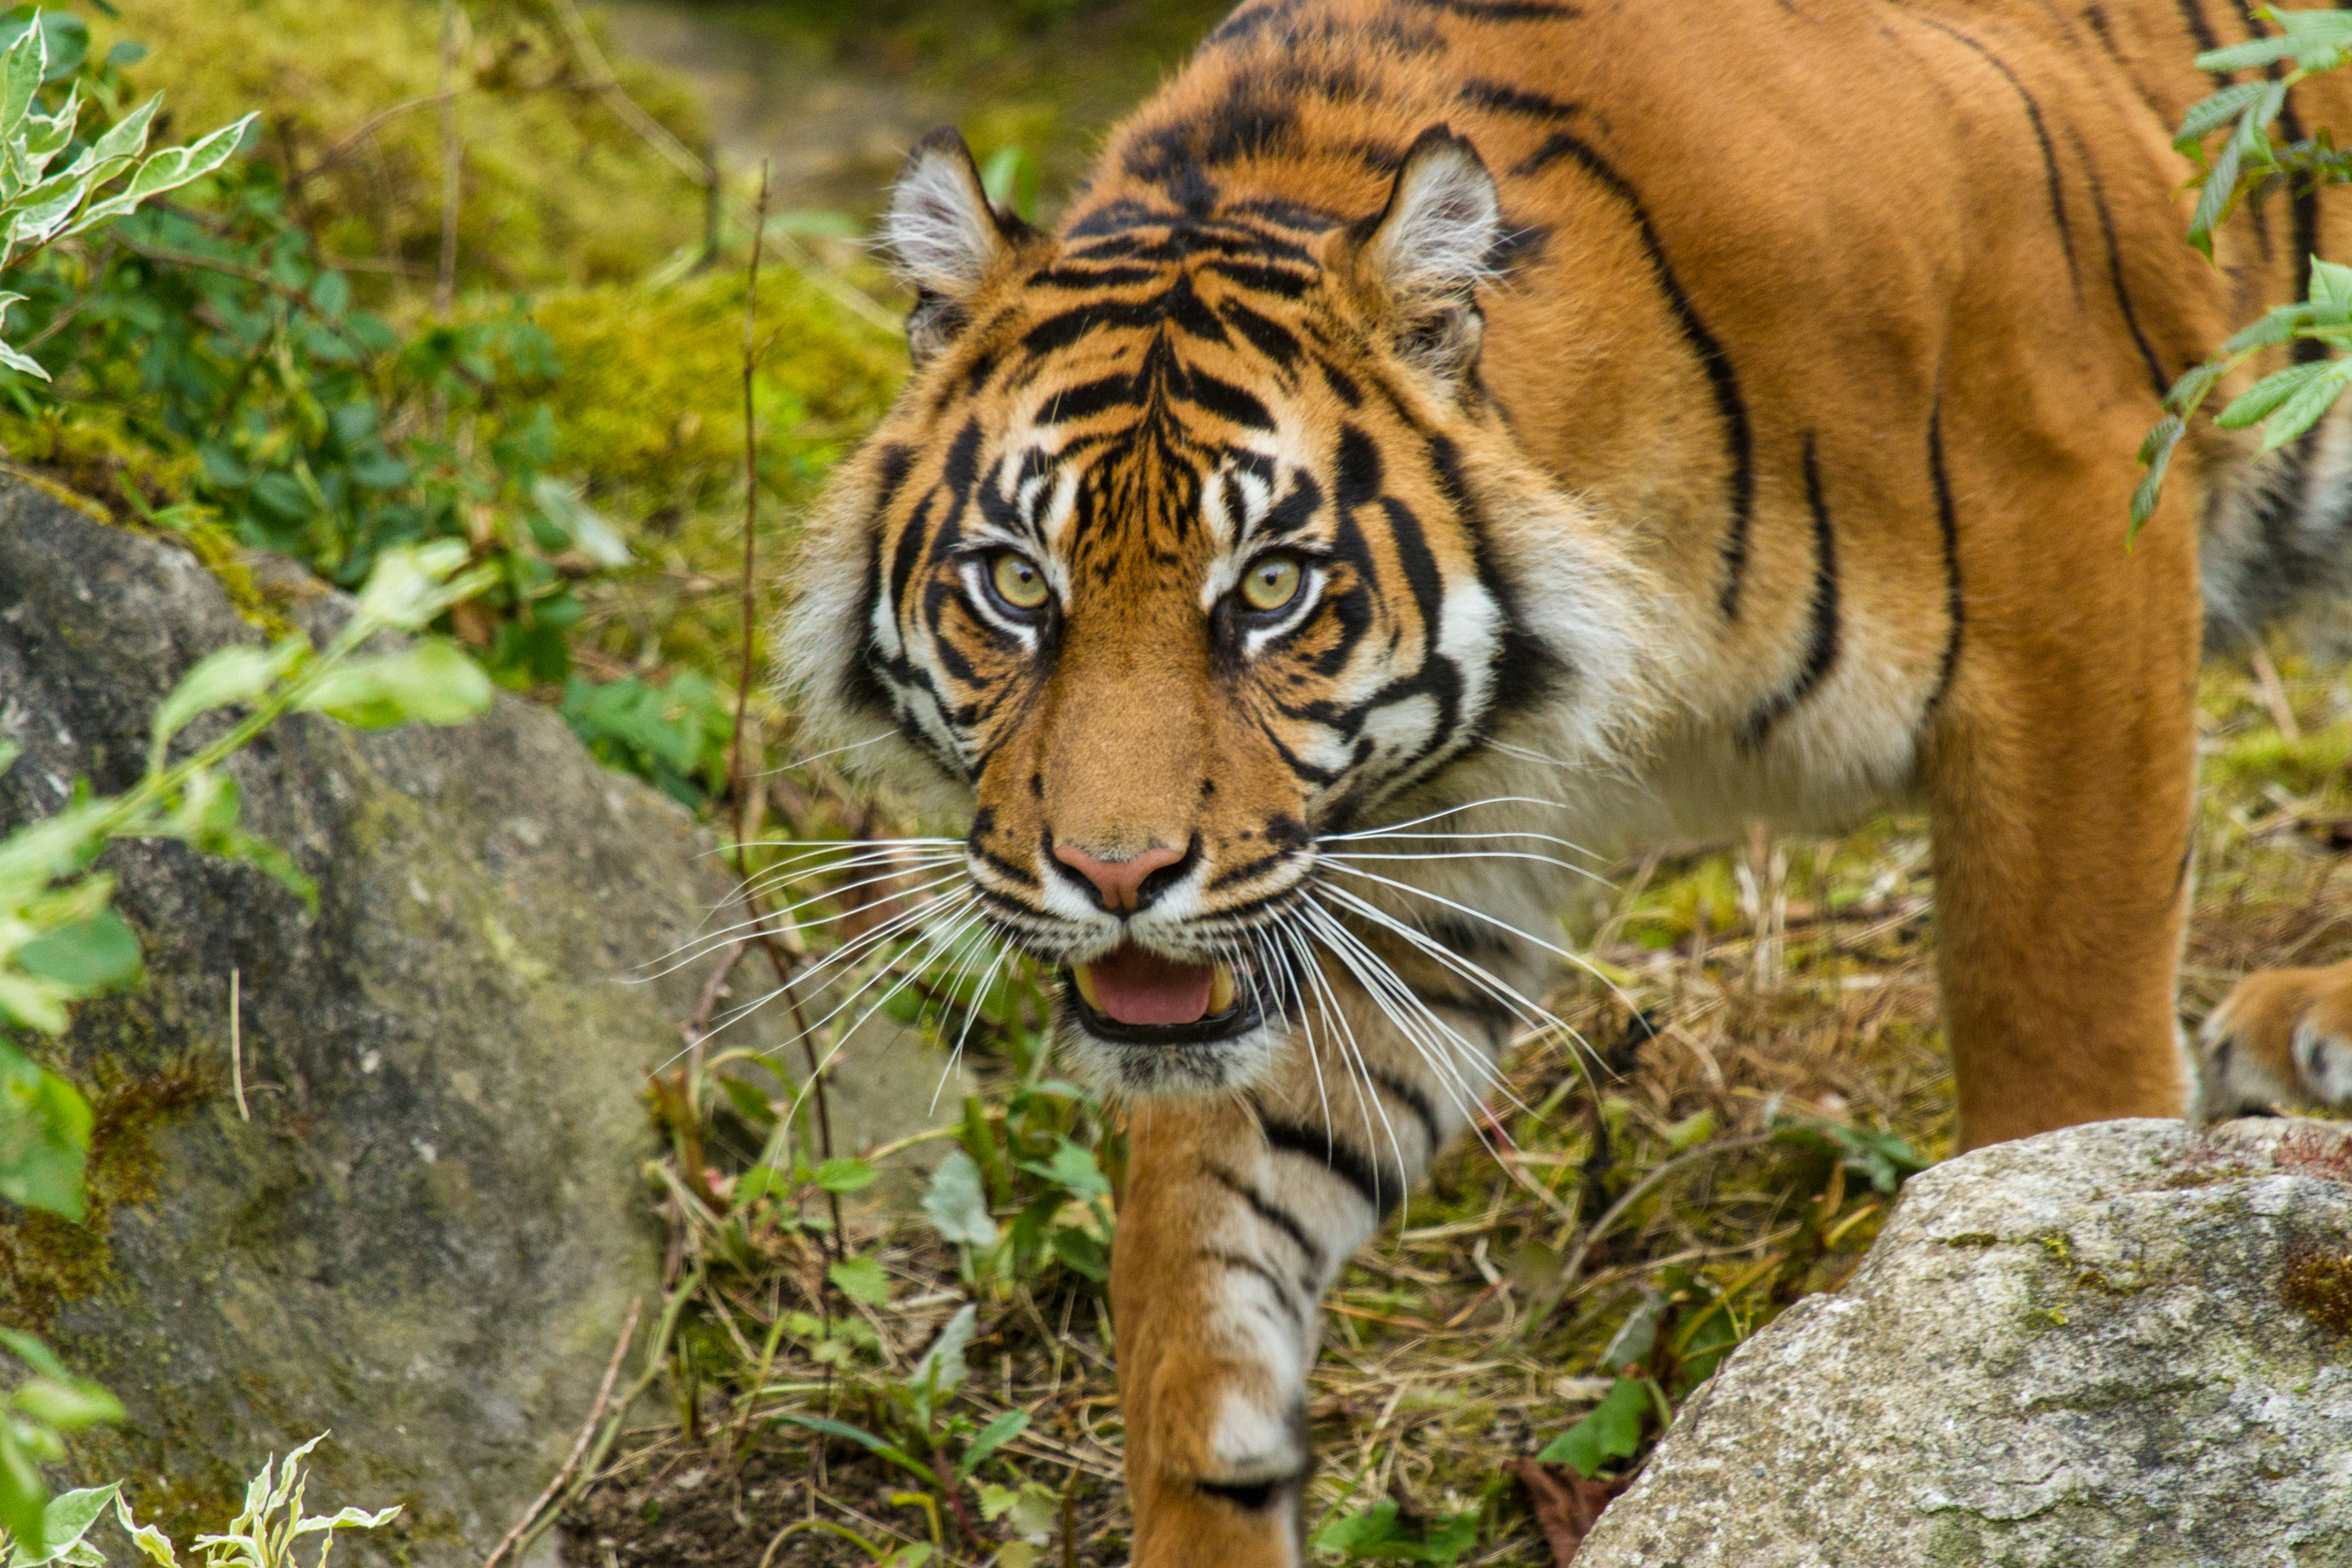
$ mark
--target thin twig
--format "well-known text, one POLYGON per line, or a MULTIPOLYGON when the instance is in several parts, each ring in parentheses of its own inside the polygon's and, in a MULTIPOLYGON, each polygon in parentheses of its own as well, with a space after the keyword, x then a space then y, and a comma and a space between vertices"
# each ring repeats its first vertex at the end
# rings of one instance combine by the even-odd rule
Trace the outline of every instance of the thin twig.
MULTIPOLYGON (((1759 1134, 1711 1143, 1661 1164, 1629 1188, 1595 1220, 1560 1266, 1556 1278, 1562 1286, 1571 1286, 1591 1248, 1631 1207, 1654 1189, 1669 1176, 1705 1157, 1772 1143, 1772 1134, 1759 1134)), ((1547 1312, 1531 1312, 1522 1332, 1532 1333, 1547 1312)), ((1566 1239, 1564 1230, 1559 1240, 1566 1239)))
POLYGON ((454 79, 458 35, 457 0, 442 0, 438 93, 438 127, 443 165, 440 250, 435 300, 436 315, 446 323, 454 308, 462 153, 456 123, 454 79))
POLYGON ((241 994, 240 971, 233 967, 231 979, 230 1037, 235 1099, 241 1120, 250 1122, 250 1116, 243 1084, 241 1059, 241 1033, 239 1018, 241 994))
MULTIPOLYGON (((810 1071, 810 1092, 814 1102, 822 1157, 834 1158, 834 1141, 822 1068, 793 978, 794 965, 768 928, 749 874, 745 814, 749 797, 745 741, 756 629, 756 527, 759 485, 755 377, 760 350, 757 313, 759 280, 763 247, 754 243, 749 256, 741 380, 744 433, 745 510, 740 599, 742 625, 735 731, 729 769, 737 870, 754 938, 767 955, 795 1019, 810 1071)), ((839 1195, 826 1192, 831 1226, 827 1247, 836 1263, 845 1256, 839 1195)), ((770 166, 763 161, 754 221, 754 234, 764 228, 771 188, 770 166)))
POLYGON ((2290 742, 2298 742, 2304 737, 2290 703, 2281 676, 2265 645, 2257 636, 2247 640, 2248 657, 2263 702, 2283 738, 2290 742))
POLYGON ((453 87, 397 103, 371 116, 334 143, 313 163, 300 172, 299 178, 309 180, 332 168, 371 133, 391 120, 420 108, 445 103, 473 89, 453 87))
POLYGON ((493 1568, 568 1482, 595 1434, 640 1318, 643 1297, 633 1298, 592 1406, 563 1463, 545 1489, 540 1493, 486 1559, 482 1568, 493 1568))
MULTIPOLYGON (((556 0, 557 10, 575 56, 593 78, 589 86, 624 123, 689 180, 707 190, 719 188, 719 172, 648 113, 620 83, 572 0, 556 0)), ((897 317, 873 299, 814 265, 813 256, 787 236, 767 234, 764 207, 750 228, 753 249, 773 246, 781 257, 803 271, 814 284, 843 306, 875 325, 895 331, 902 325, 897 317)), ((740 202, 730 202, 739 219, 744 215, 740 202)))

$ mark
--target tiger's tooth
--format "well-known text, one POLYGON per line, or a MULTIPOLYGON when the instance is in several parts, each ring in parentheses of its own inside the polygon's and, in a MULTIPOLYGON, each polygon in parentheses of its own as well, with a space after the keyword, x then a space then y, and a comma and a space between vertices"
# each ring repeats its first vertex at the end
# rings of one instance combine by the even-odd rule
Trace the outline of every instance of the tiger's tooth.
POLYGON ((1214 967, 1208 1009, 1209 1015, 1220 1015, 1232 1007, 1235 994, 1235 980, 1229 964, 1220 963, 1214 967))
POLYGON ((1087 963, 1071 967, 1074 981, 1080 996, 1087 1006, 1097 1013, 1102 1011, 1101 1004, 1091 971, 1093 967, 1087 963))

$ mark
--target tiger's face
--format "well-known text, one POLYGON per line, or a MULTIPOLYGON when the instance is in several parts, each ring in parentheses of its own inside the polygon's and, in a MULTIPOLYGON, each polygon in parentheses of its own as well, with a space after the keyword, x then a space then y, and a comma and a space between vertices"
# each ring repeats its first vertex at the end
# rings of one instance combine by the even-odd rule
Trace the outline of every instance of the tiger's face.
POLYGON ((1319 842, 1391 817, 1571 673, 1529 609, 1506 528, 1483 515, 1475 466, 1503 438, 1473 386, 1479 320, 1471 292, 1500 231, 1493 185, 1467 144, 1436 132, 1417 144, 1383 212, 1363 222, 1296 211, 1203 216, 1112 204, 1049 239, 992 210, 951 132, 916 150, 896 192, 890 235, 919 292, 909 331, 919 370, 896 409, 850 466, 822 520, 790 645, 803 699, 845 743, 885 727, 971 815, 964 862, 982 917, 1008 941, 1064 970, 1065 1044, 1100 1082, 1136 1094, 1246 1083, 1278 1049, 1286 1019, 1311 1003, 1312 968, 1284 924, 1311 890, 1319 842))

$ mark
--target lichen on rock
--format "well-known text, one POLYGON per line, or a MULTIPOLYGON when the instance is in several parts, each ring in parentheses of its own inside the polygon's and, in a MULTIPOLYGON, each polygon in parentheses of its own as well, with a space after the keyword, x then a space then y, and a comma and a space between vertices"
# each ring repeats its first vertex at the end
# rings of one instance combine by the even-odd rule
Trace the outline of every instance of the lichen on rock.
POLYGON ((2186 1568, 2240 1563, 2305 1568, 2352 1563, 2352 1349, 2335 1316, 2352 1318, 2352 1130, 2314 1123, 2239 1122, 2201 1134, 2177 1122, 2133 1121, 2079 1127, 1975 1152, 1916 1178, 1862 1268, 1837 1296, 1807 1299, 1739 1349, 1687 1406, 1631 1491, 1610 1508, 1579 1555, 1577 1568, 1879 1568, 1898 1563, 2049 1568, 2186 1568))

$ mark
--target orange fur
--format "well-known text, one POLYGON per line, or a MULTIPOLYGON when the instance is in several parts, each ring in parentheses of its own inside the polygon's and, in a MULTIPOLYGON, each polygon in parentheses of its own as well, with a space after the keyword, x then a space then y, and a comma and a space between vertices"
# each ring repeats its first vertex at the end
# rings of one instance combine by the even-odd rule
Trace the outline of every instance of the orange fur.
MULTIPOLYGON (((1095 176, 1052 235, 990 209, 951 136, 917 150, 893 204, 919 371, 813 528, 786 657, 813 734, 971 818, 971 880, 996 929, 1045 959, 1081 967, 1133 945, 1175 963, 1234 965, 1253 1014, 1222 1036, 1122 1042, 1066 1000, 1065 1048, 1139 1103, 1113 1275, 1139 1563, 1297 1563, 1304 1371, 1329 1276, 1469 1111, 1514 1025, 1538 1020, 1562 852, 1771 823, 1818 831, 1906 800, 1932 814, 1941 970, 1967 1145, 2101 1117, 2180 1114, 2191 1094, 2172 1006, 2187 881, 2200 591, 2224 608, 2277 598, 2248 590, 2282 526, 2332 542, 2347 509, 2323 444, 2257 461, 2244 437, 2200 430, 2158 517, 2125 549, 2133 454, 2168 382, 2257 311, 2296 293, 2304 252, 2346 237, 2335 199, 2274 201, 2224 234, 2217 269, 2189 252, 2172 126, 2213 85, 2189 62, 2251 25, 2219 0, 1664 0, 1615 6, 1525 0, 1252 0, 1111 139, 1095 176), (1241 607, 1239 574, 1275 555, 1305 563, 1291 622, 1241 607), (1171 862, 1115 907, 1064 872, 1150 854, 1171 862), (1034 611, 992 596, 989 565, 1012 555, 1052 585, 1034 611)), ((2284 1094, 2352 1042, 2352 976, 2324 970, 2250 980, 2207 1040, 2284 1094)), ((2301 89, 2305 112, 2346 124, 2340 87, 2301 89)))

